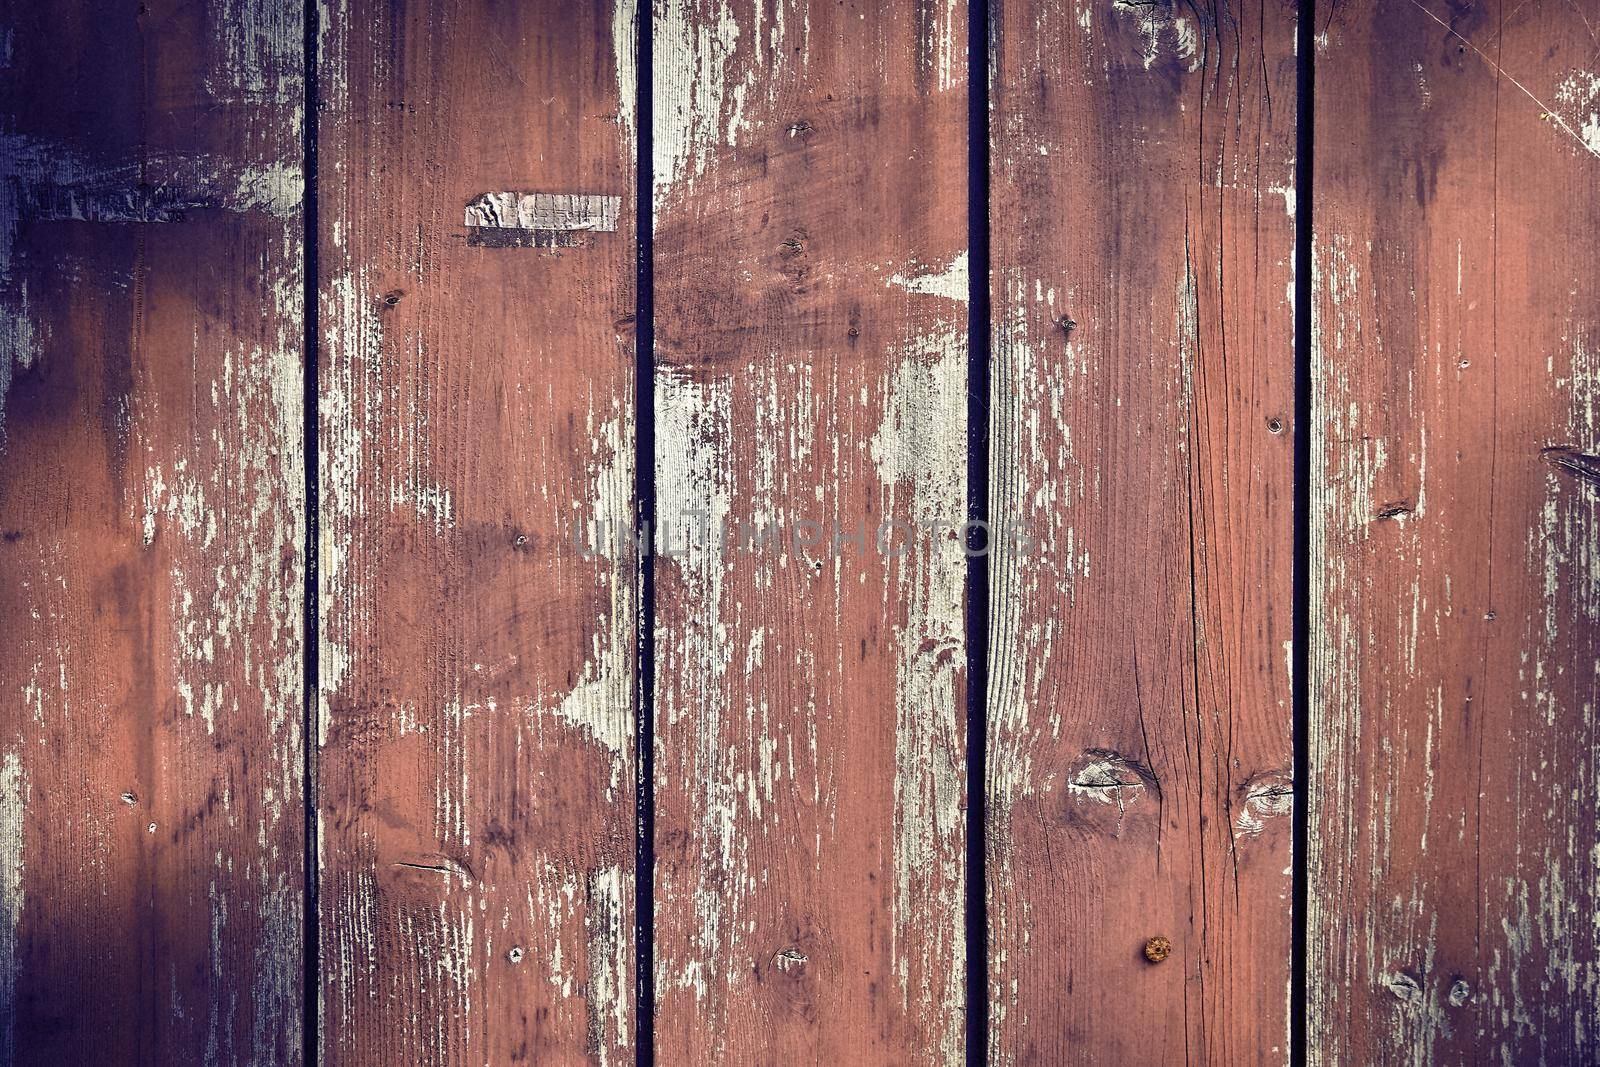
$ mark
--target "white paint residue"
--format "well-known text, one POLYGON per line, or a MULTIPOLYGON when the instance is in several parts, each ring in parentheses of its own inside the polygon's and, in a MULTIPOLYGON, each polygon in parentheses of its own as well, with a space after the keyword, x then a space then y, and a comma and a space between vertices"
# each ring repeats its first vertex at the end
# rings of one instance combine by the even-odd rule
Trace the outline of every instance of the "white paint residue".
POLYGON ((1202 61, 1199 35, 1194 25, 1186 17, 1174 17, 1173 24, 1176 34, 1176 52, 1179 58, 1188 61, 1188 71, 1193 72, 1198 70, 1202 61))
MULTIPOLYGON (((623 768, 622 755, 630 750, 633 690, 631 640, 634 609, 633 561, 608 559, 601 563, 602 580, 608 592, 578 684, 554 708, 555 715, 587 732, 616 757, 612 764, 612 788, 617 787, 623 768)), ((598 522, 608 530, 626 526, 631 521, 633 481, 633 437, 630 417, 620 416, 605 423, 590 439, 596 455, 592 465, 592 489, 586 498, 593 501, 598 522)))
POLYGON ((23 886, 24 838, 28 784, 17 751, 9 751, 0 765, 0 1062, 15 1063, 15 1005, 20 963, 18 954, 17 931, 24 904, 23 886))
POLYGON ((1273 185, 1269 187, 1268 192, 1283 197, 1286 213, 1291 220, 1295 218, 1297 205, 1296 198, 1296 190, 1292 182, 1280 185, 1273 185))
POLYGON ((672 653, 658 658, 656 683, 665 727, 675 727, 692 716, 694 740, 685 755, 691 774, 687 784, 701 818, 695 832, 694 883, 729 887, 727 892, 696 893, 691 960, 679 971, 665 955, 659 959, 656 978, 660 989, 689 988, 714 1029, 745 972, 741 970, 722 975, 717 995, 712 994, 703 962, 728 961, 737 938, 743 890, 750 880, 748 845, 740 831, 740 790, 731 752, 723 746, 724 724, 730 714, 727 677, 734 653, 723 587, 728 564, 719 540, 702 532, 721 529, 731 509, 730 466, 727 455, 732 400, 729 381, 699 382, 677 367, 663 366, 657 373, 655 391, 658 431, 655 459, 660 520, 668 527, 671 545, 656 544, 661 566, 676 569, 686 610, 673 632, 672 653))
POLYGON ((1171 34, 1173 51, 1178 60, 1187 61, 1187 69, 1192 72, 1198 69, 1204 61, 1199 30, 1186 17, 1173 15, 1169 8, 1139 0, 1113 0, 1112 9, 1136 21, 1142 44, 1140 56, 1144 70, 1151 70, 1160 56, 1163 34, 1171 34))
POLYGON ((616 0, 612 18, 612 38, 615 79, 618 97, 618 119, 624 131, 624 146, 632 157, 637 138, 637 117, 636 112, 637 84, 636 48, 638 28, 638 0, 616 0))
POLYGON ((302 100, 301 75, 304 65, 302 26, 298 5, 288 5, 272 0, 220 0, 209 26, 220 38, 221 48, 206 50, 214 65, 205 75, 205 87, 215 101, 282 102, 302 100))
POLYGON ((274 161, 262 166, 247 166, 240 168, 234 179, 235 186, 230 203, 235 210, 261 210, 283 219, 297 219, 300 211, 304 193, 304 179, 302 171, 297 165, 274 161))
MULTIPOLYGON (((891 587, 905 614, 897 632, 894 884, 895 919, 890 932, 893 961, 904 1004, 961 1004, 964 943, 949 918, 962 913, 963 891, 960 883, 940 875, 963 846, 962 712, 956 695, 964 666, 964 559, 960 543, 948 537, 920 538, 891 587), (936 977, 944 988, 930 987, 936 977)), ((950 322, 906 346, 890 382, 883 421, 871 442, 871 454, 885 489, 885 511, 926 529, 963 513, 966 497, 964 339, 958 322, 950 322)), ((938 1013, 949 1025, 941 1040, 944 1062, 957 1062, 961 1039, 957 1012, 938 1013)))
POLYGON ((1575 71, 1567 76, 1558 86, 1555 98, 1557 106, 1573 125, 1577 127, 1577 135, 1590 153, 1600 157, 1600 75, 1585 71, 1575 71))
MULTIPOLYGON (((6 405, 11 384, 16 374, 31 367, 39 356, 42 338, 30 313, 26 283, 18 283, 10 294, 4 291, 5 277, 0 270, 0 446, 4 446, 6 405)), ((5 192, 0 191, 0 211, 4 211, 5 192)), ((0 176, 0 188, 5 184, 0 176)))
POLYGON ((1235 821, 1235 838, 1259 836, 1264 830, 1268 820, 1291 815, 1293 808, 1293 798, 1292 785, 1285 779, 1274 778, 1252 785, 1247 792, 1235 821))
POLYGON ((612 232, 616 231, 620 207, 620 197, 599 194, 490 192, 482 194, 467 204, 464 213, 464 224, 469 227, 542 231, 593 231, 612 232))
POLYGON ((683 0, 663 0, 656 13, 654 41, 654 83, 655 93, 653 182, 658 206, 670 190, 706 172, 720 147, 737 144, 746 128, 745 109, 749 96, 763 89, 757 79, 763 49, 746 47, 734 61, 742 31, 727 0, 696 4, 683 0))
POLYGON ((939 5, 932 23, 920 37, 918 42, 919 62, 934 72, 937 89, 944 91, 960 86, 964 81, 965 43, 961 30, 960 10, 955 0, 944 0, 939 5))
POLYGON ((1102 758, 1082 765, 1066 784, 1066 790, 1071 795, 1121 809, 1138 798, 1143 792, 1143 784, 1136 780, 1127 780, 1130 773, 1124 762, 1108 758, 1102 758))
POLYGON ((897 273, 890 278, 888 284, 913 294, 934 295, 965 303, 969 297, 968 254, 963 252, 946 265, 936 269, 919 269, 919 265, 914 265, 910 270, 897 273))
POLYGON ((612 865, 591 875, 588 880, 589 911, 587 920, 589 1045, 597 1054, 600 1067, 608 1067, 612 1047, 627 1047, 630 1043, 629 1022, 632 1000, 629 980, 629 938, 624 927, 625 908, 624 879, 620 866, 612 865))
POLYGON ((319 697, 319 738, 326 737, 330 720, 329 699, 340 690, 351 665, 352 627, 371 621, 355 608, 349 568, 349 537, 369 506, 364 487, 371 451, 364 445, 362 428, 379 418, 385 387, 382 325, 370 301, 362 298, 366 279, 343 272, 330 279, 323 294, 325 364, 321 419, 320 475, 323 517, 319 527, 319 650, 321 693, 319 697))

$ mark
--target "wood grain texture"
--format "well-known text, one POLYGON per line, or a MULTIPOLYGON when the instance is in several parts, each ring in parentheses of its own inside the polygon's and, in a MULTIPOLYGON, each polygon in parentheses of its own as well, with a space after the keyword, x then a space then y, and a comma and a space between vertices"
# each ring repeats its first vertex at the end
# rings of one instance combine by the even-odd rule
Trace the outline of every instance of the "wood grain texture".
POLYGON ((1310 949, 1312 1063, 1589 1063, 1600 1057, 1600 962, 1595 921, 1600 830, 1595 810, 1600 691, 1600 501, 1583 456, 1600 452, 1600 119, 1600 8, 1593 3, 1319 4, 1317 54, 1313 496, 1310 949))
POLYGON ((965 10, 960 3, 661 2, 655 7, 654 74, 657 494, 671 555, 656 559, 656 1045, 660 1063, 959 1063, 963 1057, 964 561, 954 528, 964 520, 966 487, 965 10), (888 519, 925 528, 890 527, 879 551, 878 527, 888 519))
POLYGON ((321 460, 321 934, 324 1058, 331 1064, 623 1063, 633 1058, 633 872, 636 562, 600 550, 594 523, 629 529, 633 521, 634 9, 630 4, 498 4, 482 0, 337 0, 323 8, 320 138, 321 460))
POLYGON ((0 471, 0 1063, 295 1063, 301 1051, 303 856, 301 688, 303 553, 301 158, 303 35, 298 3, 152 1, 71 7, 8 2, 0 12, 0 471))
POLYGON ((988 836, 992 1063, 1287 1063, 1291 863, 1291 640, 1295 26, 1293 4, 1081 4, 1004 0, 992 9, 992 517, 1006 532, 991 567, 988 836), (1171 957, 1152 965, 1142 951, 1153 935, 1171 939, 1171 957))

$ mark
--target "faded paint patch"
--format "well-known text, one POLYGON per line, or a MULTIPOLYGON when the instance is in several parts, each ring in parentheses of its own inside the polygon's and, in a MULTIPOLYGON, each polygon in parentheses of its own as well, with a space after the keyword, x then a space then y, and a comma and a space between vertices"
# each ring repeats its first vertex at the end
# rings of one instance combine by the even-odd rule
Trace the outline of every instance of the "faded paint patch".
POLYGON ((597 194, 575 194, 499 192, 483 194, 466 204, 464 220, 470 244, 497 247, 573 247, 585 232, 616 232, 620 207, 620 197, 597 194))
MULTIPOLYGON (((1141 41, 1140 61, 1144 70, 1151 70, 1160 58, 1163 47, 1167 47, 1178 61, 1185 63, 1190 72, 1200 69, 1204 56, 1200 32, 1191 20, 1181 15, 1174 15, 1172 6, 1141 0, 1112 0, 1113 12, 1134 24, 1141 41)), ((1081 23, 1086 32, 1089 24, 1081 23)))
POLYGON ((1564 117, 1566 123, 1577 129, 1579 138, 1590 153, 1600 156, 1600 74, 1586 71, 1573 71, 1559 84, 1555 96, 1555 106, 1564 117))
POLYGON ((934 295, 965 303, 969 298, 968 254, 964 252, 942 267, 924 269, 916 265, 906 271, 897 273, 889 279, 889 285, 913 294, 934 295))
POLYGON ((28 223, 152 224, 181 222, 194 211, 265 212, 283 220, 297 219, 303 192, 303 178, 297 165, 278 163, 262 165, 241 164, 231 158, 154 156, 141 167, 134 162, 93 163, 66 146, 20 135, 0 133, 0 440, 3 444, 5 399, 16 373, 34 365, 48 337, 30 310, 26 280, 18 275, 17 242, 21 226, 28 223))
MULTIPOLYGON (((904 1006, 962 1004, 965 943, 951 917, 963 914, 963 884, 947 876, 964 843, 964 714, 958 697, 964 666, 964 558, 960 542, 950 536, 924 540, 902 559, 902 570, 891 586, 905 613, 897 631, 895 767, 894 922, 889 935, 904 1006)), ((922 529, 935 529, 961 513, 966 501, 966 412, 965 343, 958 323, 949 323, 906 345, 890 382, 882 424, 871 441, 871 454, 885 489, 885 514, 905 517, 922 529)), ((958 1062, 961 1039, 956 1012, 942 1011, 934 1016, 947 1026, 940 1036, 941 1061, 958 1062)))
MULTIPOLYGON (((594 629, 591 654, 585 662, 577 685, 553 709, 559 718, 587 732, 617 758, 612 763, 612 789, 617 788, 632 734, 633 665, 632 638, 636 606, 632 561, 610 559, 602 562, 600 580, 607 589, 603 612, 594 629)), ((592 488, 585 498, 592 501, 600 521, 612 529, 631 520, 634 477, 632 419, 619 416, 598 427, 591 425, 589 439, 596 454, 592 466, 592 488)))
POLYGON ((673 189, 683 190, 710 169, 719 151, 740 144, 749 132, 748 113, 773 99, 788 63, 772 64, 774 55, 793 56, 794 64, 803 67, 808 50, 809 19, 792 28, 786 21, 788 4, 775 4, 772 21, 763 29, 764 5, 746 8, 742 21, 730 0, 665 0, 656 7, 654 37, 654 130, 653 189, 658 207, 673 189))
POLYGON ((24 905, 23 880, 25 814, 28 795, 28 782, 16 751, 8 751, 0 765, 0 1062, 15 1063, 15 1015, 17 983, 20 971, 17 932, 24 905))
POLYGON ((624 918, 628 914, 624 875, 621 866, 613 865, 588 876, 588 912, 586 924, 589 975, 587 1000, 589 1047, 597 1052, 599 1067, 607 1067, 612 1062, 608 1053, 614 1048, 626 1048, 630 1043, 629 1023, 632 999, 629 981, 631 940, 624 926, 624 918))
MULTIPOLYGON (((670 634, 661 629, 657 637, 664 647, 669 637, 678 663, 693 683, 686 689, 666 674, 667 656, 658 660, 656 682, 665 732, 692 717, 695 741, 687 753, 692 774, 686 785, 700 820, 693 836, 698 853, 690 862, 706 882, 731 887, 747 886, 751 877, 747 842, 741 837, 738 777, 723 735, 730 711, 726 678, 734 656, 723 586, 728 564, 719 539, 692 535, 660 557, 677 571, 690 609, 670 634)), ((733 400, 727 382, 700 383, 675 367, 660 367, 654 384, 658 429, 655 464, 662 520, 682 530, 691 521, 720 530, 731 509, 730 470, 725 458, 733 400)), ((693 904, 695 917, 690 960, 675 961, 662 954, 657 961, 658 989, 690 989, 714 1028, 727 1001, 710 993, 707 968, 730 958, 744 899, 740 892, 698 894, 693 904)), ((739 976, 725 975, 731 992, 739 976)))
POLYGON ((615 0, 612 17, 612 38, 616 85, 618 97, 618 119, 624 130, 625 147, 631 150, 637 146, 637 120, 636 107, 638 76, 636 61, 636 50, 639 16, 637 0, 615 0))

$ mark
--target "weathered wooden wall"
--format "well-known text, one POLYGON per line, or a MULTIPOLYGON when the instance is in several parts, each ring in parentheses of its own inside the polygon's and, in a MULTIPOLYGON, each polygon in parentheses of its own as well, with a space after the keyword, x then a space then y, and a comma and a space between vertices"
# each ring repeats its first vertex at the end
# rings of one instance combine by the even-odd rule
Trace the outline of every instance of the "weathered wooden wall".
POLYGON ((996 5, 992 41, 992 518, 1006 529, 991 574, 988 819, 993 1063, 1286 1063, 1288 1056, 1292 767, 1289 653, 1292 625, 1296 24, 1292 6, 1227 3, 1198 7, 1007 1, 996 5), (1171 941, 1171 958, 1152 967, 1143 949, 1153 935, 1171 941))
POLYGON ((602 549, 594 526, 631 527, 634 489, 634 7, 629 3, 510 5, 349 0, 325 7, 319 84, 321 529, 320 909, 323 1055, 330 1063, 624 1062, 635 1039, 633 972, 635 562, 602 549))
POLYGON ((293 1062, 301 1051, 304 902, 302 853, 303 293, 301 245, 302 15, 298 2, 59 6, 14 2, 0 12, 0 507, 0 1063, 244 1063, 293 1062))
POLYGON ((1312 655, 1309 1046, 1313 1063, 1594 1063, 1600 1056, 1596 778, 1600 739, 1600 532, 1596 462, 1568 454, 1600 452, 1600 93, 1600 4, 1493 1, 1454 9, 1439 1, 1318 5, 1314 223, 1312 655))
POLYGON ((656 503, 676 555, 656 560, 656 1042, 661 1063, 836 1062, 959 1063, 964 1024, 964 559, 954 531, 889 530, 879 551, 881 522, 961 524, 966 512, 966 20, 958 0, 860 5, 669 0, 657 6, 654 40, 656 503), (733 544, 717 545, 697 532, 700 520, 734 531, 733 544), (771 530, 774 539, 742 546, 738 536, 771 530))
POLYGON ((1600 1061, 1600 725, 1600 8, 1594 0, 1147 2, 768 0, 321 0, 165 0, 0 4, 0 1063, 1283 1063, 1578 1063, 1600 1061), (987 500, 996 554, 971 571, 957 526, 987 500), (1293 852, 1296 710, 1309 765, 1307 850, 1293 852), (1303 1045, 1291 1041, 1294 961, 1305 964, 1303 1045), (654 511, 653 552, 631 534, 654 511), (1310 127, 1295 117, 1314 73, 1310 127))

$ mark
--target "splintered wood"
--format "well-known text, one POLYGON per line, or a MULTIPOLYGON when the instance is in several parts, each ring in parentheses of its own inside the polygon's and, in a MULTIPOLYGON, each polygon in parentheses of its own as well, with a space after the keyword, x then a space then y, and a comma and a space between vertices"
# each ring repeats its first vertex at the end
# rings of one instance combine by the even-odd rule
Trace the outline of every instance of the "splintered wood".
POLYGON ((0 1064, 890 1064, 1560 1064, 1600 1062, 1600 0, 1215 0, 590 0, 166 0, 0 4, 0 1064))

